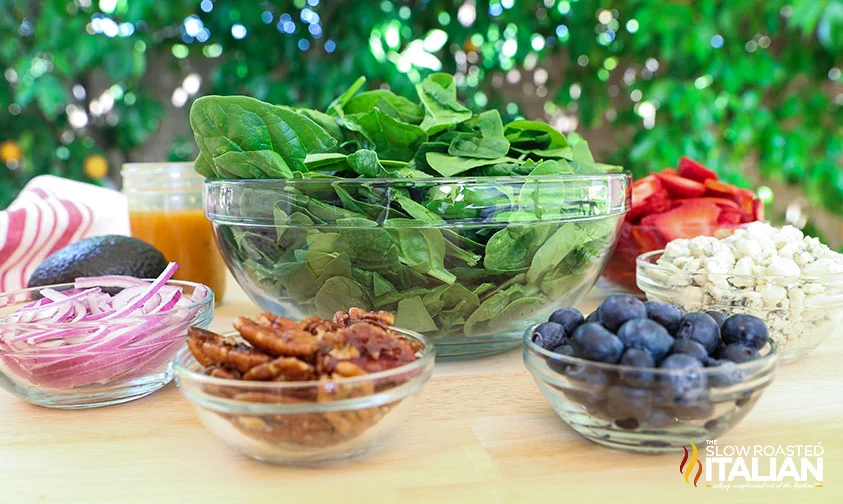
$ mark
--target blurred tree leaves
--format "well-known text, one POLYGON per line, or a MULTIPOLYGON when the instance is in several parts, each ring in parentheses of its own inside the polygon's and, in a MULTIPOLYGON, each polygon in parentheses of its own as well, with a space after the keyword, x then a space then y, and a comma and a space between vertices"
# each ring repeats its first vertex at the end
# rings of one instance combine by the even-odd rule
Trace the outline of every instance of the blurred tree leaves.
MULTIPOLYGON (((498 0, 388 0, 373 2, 274 0, 255 2, 176 0, 118 0, 111 2, 56 0, 23 2, 0 0, 0 141, 13 140, 23 148, 24 160, 0 165, 0 209, 29 178, 40 173, 59 173, 85 179, 81 166, 89 154, 106 151, 126 156, 134 149, 143 148, 165 119, 165 104, 155 99, 147 86, 158 85, 160 69, 148 65, 163 59, 177 75, 186 75, 200 65, 212 69, 198 94, 247 94, 276 103, 324 107, 359 75, 367 75, 372 87, 387 85, 398 93, 412 96, 414 83, 433 70, 423 62, 435 62, 444 71, 457 74, 461 95, 475 110, 496 106, 508 119, 521 115, 520 102, 545 100, 546 120, 575 116, 581 128, 611 133, 614 147, 606 160, 622 164, 639 174, 673 165, 681 155, 694 156, 717 170, 728 181, 750 184, 742 169, 749 163, 757 164, 766 178, 800 185, 811 202, 843 214, 843 89, 843 0, 693 0, 568 0, 520 1, 507 8, 498 0), (424 40, 435 29, 445 34, 445 42, 428 51, 424 40), (107 77, 106 89, 89 89, 92 75, 107 77), (242 23, 247 36, 235 39, 232 27, 242 23), (105 103, 96 102, 108 88, 118 91, 105 103), (649 106, 656 112, 651 125, 642 114, 649 106), (545 68, 545 83, 535 78, 545 68)), ((194 156, 189 132, 172 139, 168 157, 187 160, 194 156)))

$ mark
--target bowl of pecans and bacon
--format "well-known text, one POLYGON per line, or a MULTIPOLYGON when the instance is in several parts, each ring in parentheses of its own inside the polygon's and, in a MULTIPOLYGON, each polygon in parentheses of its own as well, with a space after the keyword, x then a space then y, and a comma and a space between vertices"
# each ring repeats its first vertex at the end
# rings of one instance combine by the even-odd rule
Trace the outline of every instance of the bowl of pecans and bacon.
POLYGON ((360 453, 382 438, 408 415, 421 389, 431 376, 435 357, 434 347, 418 333, 393 327, 394 315, 386 312, 370 312, 352 307, 348 312, 340 311, 330 320, 313 317, 297 321, 267 313, 259 313, 255 318, 237 317, 233 324, 237 332, 223 335, 198 328, 190 328, 187 348, 182 349, 175 358, 176 380, 183 395, 193 403, 200 421, 213 433, 233 448, 258 460, 286 464, 304 464, 347 457, 360 453))

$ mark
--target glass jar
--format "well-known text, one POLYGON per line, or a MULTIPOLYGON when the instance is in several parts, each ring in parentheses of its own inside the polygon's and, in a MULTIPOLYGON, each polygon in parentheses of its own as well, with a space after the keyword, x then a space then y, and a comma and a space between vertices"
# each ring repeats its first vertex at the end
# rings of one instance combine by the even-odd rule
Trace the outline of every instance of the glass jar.
POLYGON ((211 223, 204 217, 203 198, 204 177, 195 172, 192 163, 159 162, 155 163, 132 163, 124 164, 121 174, 123 178, 123 193, 128 197, 131 235, 150 244, 163 253, 167 260, 177 262, 180 267, 173 278, 205 284, 214 291, 216 303, 223 299, 226 280, 226 266, 214 241, 211 223))

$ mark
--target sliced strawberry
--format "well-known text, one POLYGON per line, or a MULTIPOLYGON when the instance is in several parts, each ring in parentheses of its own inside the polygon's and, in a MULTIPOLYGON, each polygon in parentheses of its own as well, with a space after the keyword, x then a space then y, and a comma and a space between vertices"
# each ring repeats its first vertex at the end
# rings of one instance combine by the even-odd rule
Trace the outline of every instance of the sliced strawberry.
POLYGON ((645 216, 663 212, 668 210, 672 207, 668 192, 664 189, 661 190, 652 195, 644 201, 637 204, 633 204, 625 219, 628 222, 637 222, 640 218, 645 216))
POLYGON ((661 180, 662 184, 674 198, 695 198, 703 196, 706 192, 706 188, 702 183, 676 176, 662 173, 656 174, 661 180))
MULTIPOLYGON (((632 234, 635 241, 640 248, 639 253, 662 249, 666 246, 667 241, 660 231, 655 227, 648 225, 640 225, 632 227, 632 234)), ((658 216, 650 216, 654 218, 658 216)))
POLYGON ((678 164, 678 174, 682 177, 696 181, 701 183, 711 179, 717 180, 717 174, 705 167, 701 164, 687 157, 682 157, 678 164))
POLYGON ((723 207, 727 207, 731 208, 738 209, 739 207, 738 203, 729 199, 716 197, 699 197, 701 198, 685 199, 681 199, 675 200, 676 203, 681 204, 688 202, 695 201, 702 201, 714 203, 719 206, 723 207))
POLYGON ((666 175, 670 175, 679 176, 679 174, 676 169, 672 168, 669 167, 662 170, 659 174, 666 175))
POLYGON ((691 238, 702 235, 710 235, 718 228, 718 218, 722 209, 716 204, 705 201, 690 201, 667 212, 642 218, 641 226, 654 226, 668 241, 679 238, 691 238))
POLYGON ((730 199, 739 203, 741 199, 747 197, 754 199, 755 195, 752 191, 745 189, 716 180, 709 179, 704 182, 707 196, 717 197, 730 199))
POLYGON ((735 226, 743 222, 747 215, 736 207, 727 207, 721 208, 721 212, 718 218, 718 222, 721 224, 731 226, 735 226))
POLYGON ((650 175, 633 183, 631 191, 632 195, 632 202, 633 206, 641 203, 648 198, 662 189, 662 183, 655 175, 650 175))
POLYGON ((765 206, 763 202, 759 199, 755 199, 753 202, 753 216, 756 221, 765 221, 765 206))

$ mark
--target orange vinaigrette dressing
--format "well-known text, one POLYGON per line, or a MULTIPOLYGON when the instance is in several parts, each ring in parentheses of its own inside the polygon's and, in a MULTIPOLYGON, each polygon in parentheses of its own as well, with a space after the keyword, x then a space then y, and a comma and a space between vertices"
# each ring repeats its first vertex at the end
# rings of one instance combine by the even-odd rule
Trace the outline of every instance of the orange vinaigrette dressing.
POLYGON ((221 302, 225 290, 226 274, 226 267, 214 240, 211 224, 205 217, 201 209, 193 210, 161 211, 130 211, 130 224, 132 236, 149 243, 162 252, 167 260, 176 262, 180 265, 173 278, 205 284, 213 290, 215 295, 215 302, 221 302))

